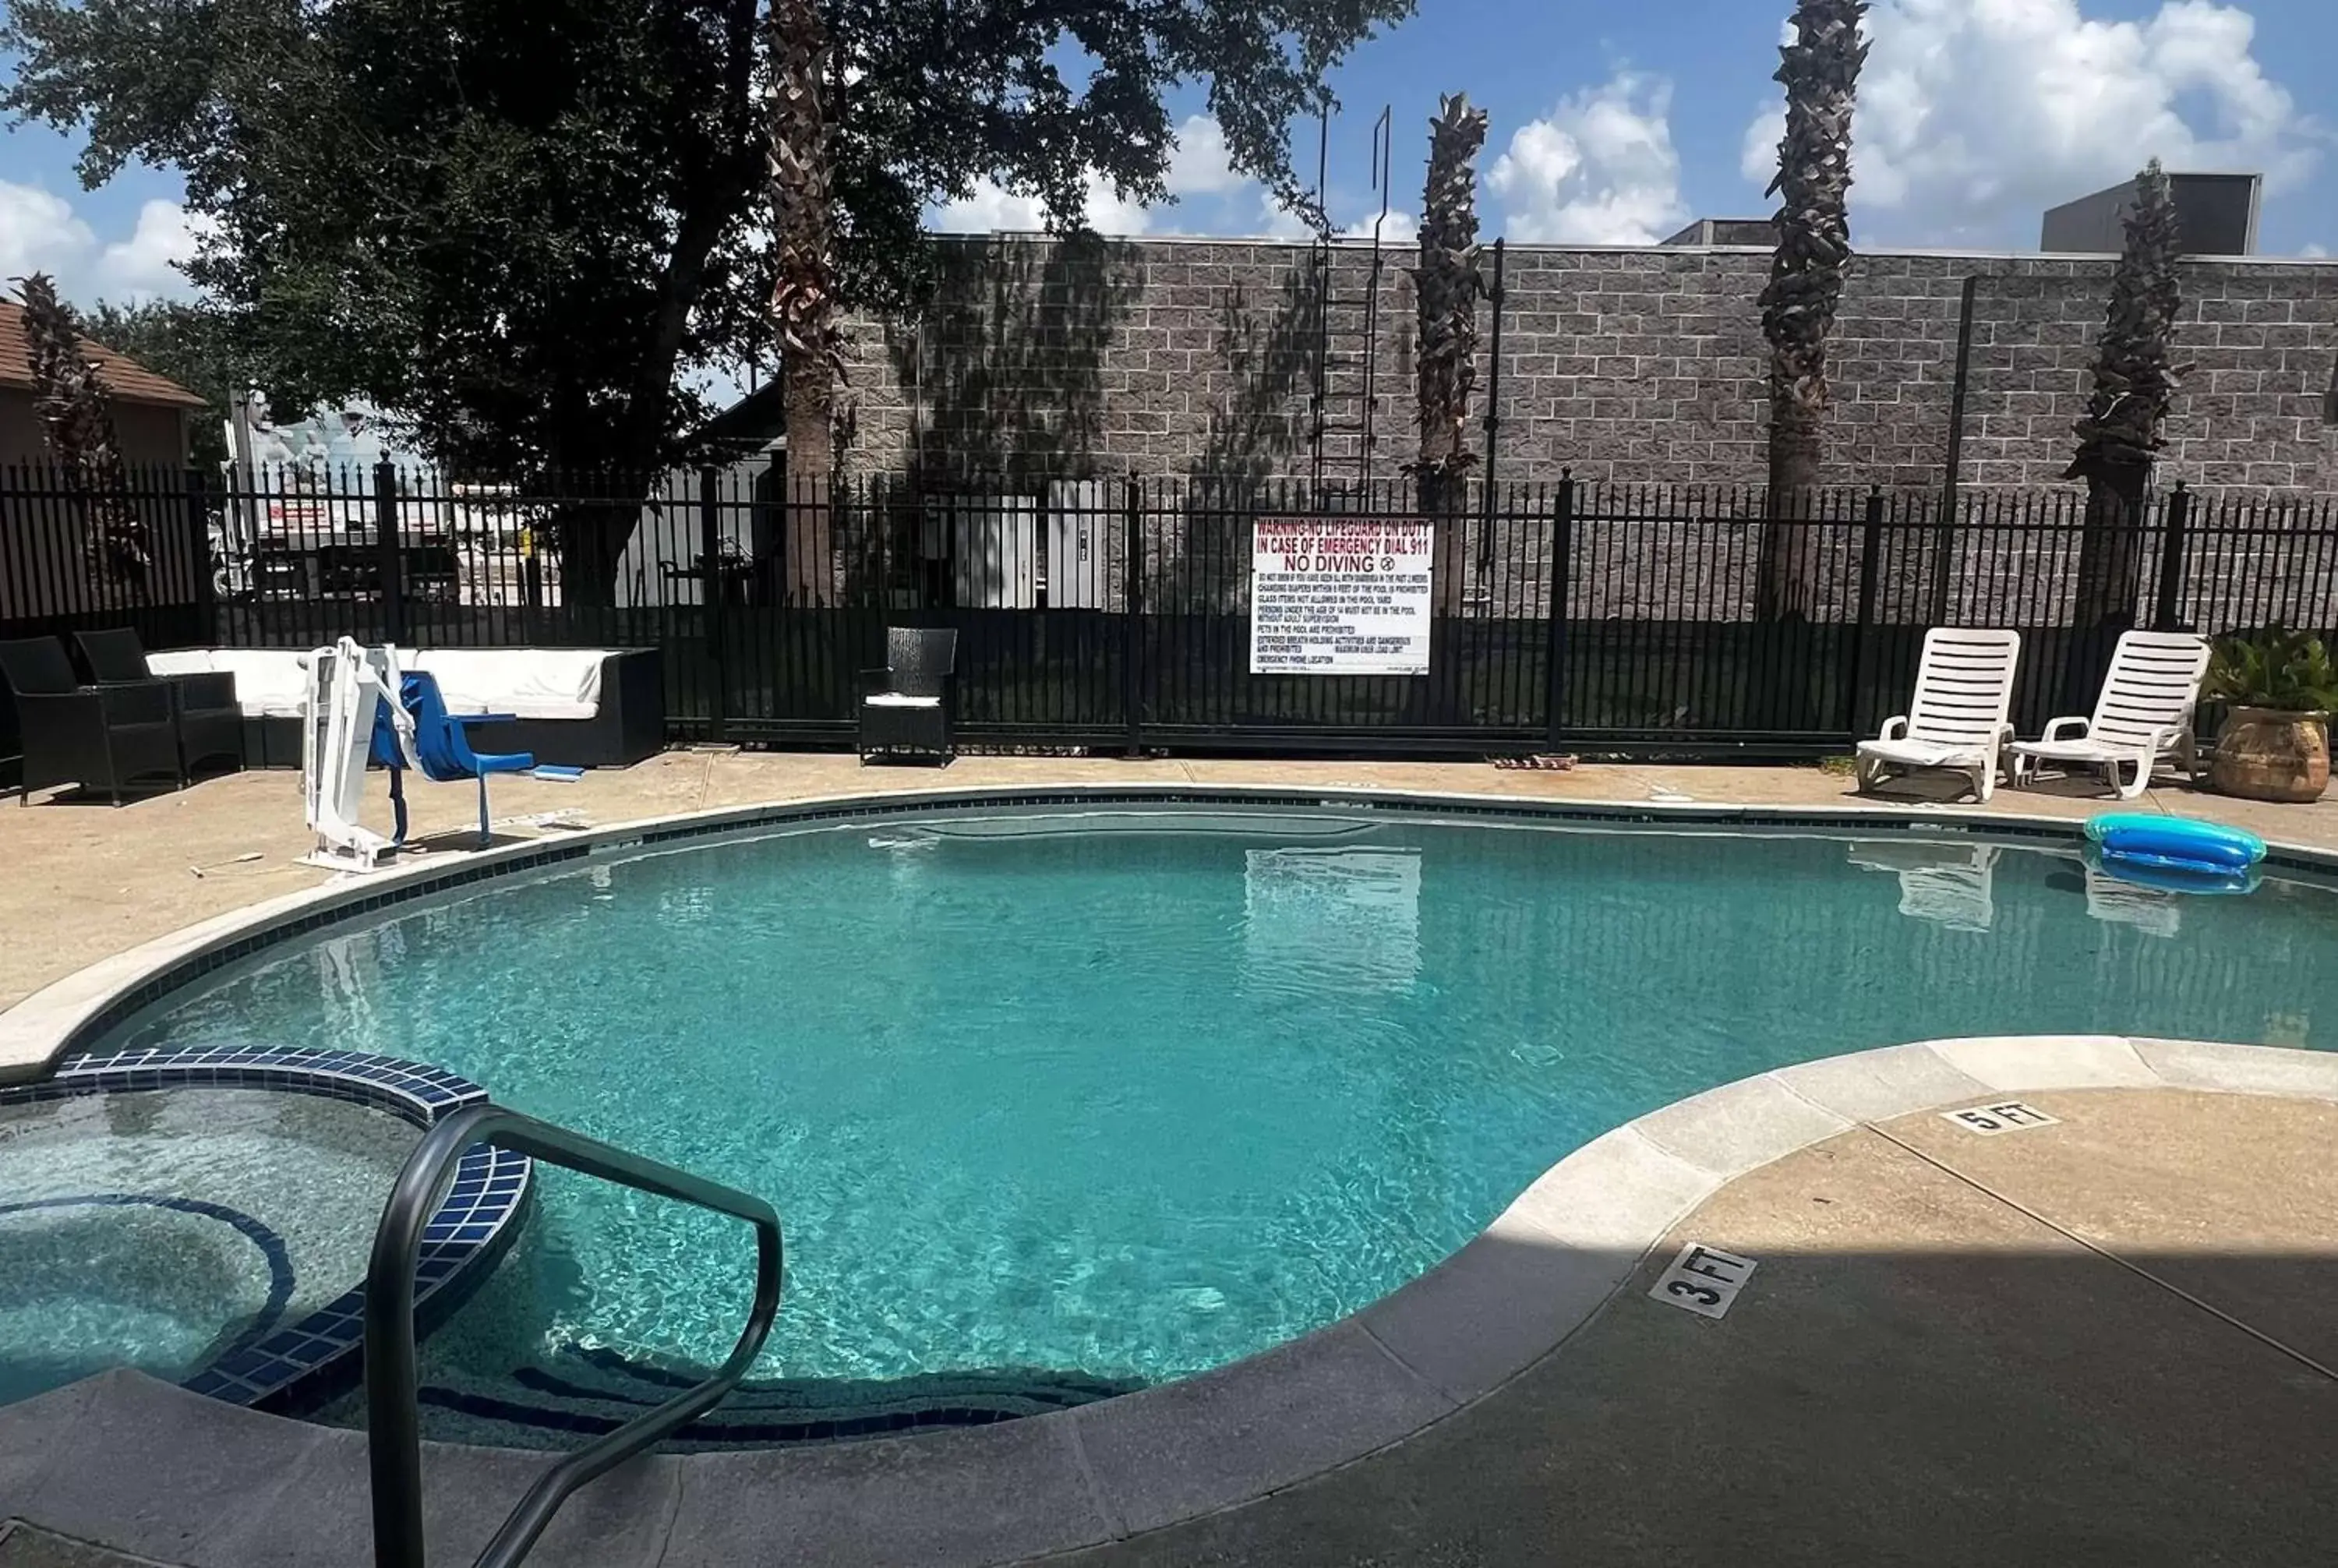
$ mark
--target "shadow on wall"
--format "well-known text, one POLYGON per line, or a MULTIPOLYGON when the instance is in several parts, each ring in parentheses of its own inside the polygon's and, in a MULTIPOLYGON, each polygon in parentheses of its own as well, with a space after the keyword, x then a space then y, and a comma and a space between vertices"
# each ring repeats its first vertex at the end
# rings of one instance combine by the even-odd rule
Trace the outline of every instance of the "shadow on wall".
POLYGON ((910 389, 922 416, 910 441, 912 477, 938 485, 976 478, 1001 478, 1035 490, 1051 479, 1087 476, 1105 442, 1105 358, 1120 351, 1140 265, 1135 248, 1088 234, 1039 246, 1009 240, 948 249, 920 320, 886 328, 887 348, 899 383, 910 389))
POLYGON ((1215 334, 1217 355, 1224 368, 1221 393, 1213 400, 1198 475, 1218 480, 1261 480, 1292 471, 1291 460, 1308 446, 1307 402, 1312 358, 1320 342, 1323 307, 1319 290, 1307 285, 1301 266, 1286 270, 1268 310, 1254 309, 1248 290, 1240 282, 1228 287, 1219 301, 1215 334))

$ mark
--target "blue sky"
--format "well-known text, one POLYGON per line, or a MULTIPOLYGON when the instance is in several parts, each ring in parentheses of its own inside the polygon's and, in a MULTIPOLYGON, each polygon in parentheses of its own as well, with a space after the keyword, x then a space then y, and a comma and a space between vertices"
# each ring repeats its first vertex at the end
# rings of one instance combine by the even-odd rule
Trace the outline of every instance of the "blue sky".
MULTIPOLYGON (((2154 152, 2176 169, 2258 170, 2267 176, 2259 248, 2273 255, 2338 249, 2338 0, 1876 0, 1868 26, 1873 43, 1855 125, 1854 242, 1868 246, 2034 249, 2042 208, 2123 178, 2154 152)), ((1694 217, 1759 214, 1775 133, 1774 50, 1789 0, 1422 0, 1418 15, 1359 50, 1334 80, 1344 108, 1331 127, 1331 201, 1336 220, 1351 224, 1378 209, 1368 185, 1370 124, 1384 103, 1394 110, 1393 237, 1403 238, 1418 204, 1427 122, 1439 91, 1464 90, 1492 115, 1480 196, 1486 230, 1522 240, 1645 243, 1694 217)), ((192 242, 174 175, 133 168, 96 191, 81 191, 72 170, 74 141, 25 126, 0 132, 0 278, 45 266, 77 299, 184 291, 169 263, 192 242)), ((1172 178, 1178 203, 1145 211, 1094 191, 1090 220, 1106 230, 1248 234, 1288 231, 1291 222, 1224 167, 1197 93, 1177 105, 1186 133, 1172 178)), ((990 190, 932 216, 944 228, 1036 228, 1042 216, 1027 198, 990 190)), ((1313 169, 1312 125, 1298 135, 1302 168, 1313 169)))

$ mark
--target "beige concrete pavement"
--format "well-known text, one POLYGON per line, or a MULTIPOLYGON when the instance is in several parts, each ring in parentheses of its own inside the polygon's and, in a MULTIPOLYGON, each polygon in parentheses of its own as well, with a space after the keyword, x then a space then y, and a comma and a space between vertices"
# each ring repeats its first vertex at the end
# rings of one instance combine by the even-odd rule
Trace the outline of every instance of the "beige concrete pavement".
MULTIPOLYGON (((1811 806, 1861 804, 1846 769, 1595 764, 1563 771, 1494 768, 1491 764, 1255 760, 963 757, 948 769, 866 767, 840 753, 671 751, 627 769, 597 770, 571 785, 520 778, 496 780, 492 802, 498 822, 565 812, 592 826, 694 809, 872 790, 1148 782, 1443 790, 1537 799, 1811 806)), ((38 793, 27 807, 0 802, 0 1008, 93 961, 201 919, 324 880, 326 873, 294 864, 306 848, 297 772, 255 771, 209 779, 184 791, 145 797, 118 809, 66 794, 38 793)), ((2338 799, 2307 806, 2275 806, 2216 798, 2171 782, 2127 808, 2216 818, 2284 841, 2338 847, 2338 799)), ((408 791, 416 835, 452 848, 467 846, 476 806, 467 787, 418 783, 408 791)), ((1999 789, 1988 810, 2083 818, 2120 805, 2089 784, 2073 779, 2020 791, 1999 789)), ((1867 801, 1954 804, 1955 780, 1938 775, 1911 778, 1867 801)), ((386 791, 368 789, 368 822, 388 830, 386 791)), ((507 834, 552 831, 511 821, 507 834)))
POLYGON ((2268 1333, 2327 1367, 2338 1365, 2338 1108, 2320 1102, 2247 1096, 2116 1093, 2055 1097, 2067 1112, 2061 1126, 1979 1139, 1937 1116, 1919 1114, 1882 1124, 1888 1134, 2004 1199, 2051 1220, 2084 1243, 2123 1257, 2147 1258, 2156 1279, 2268 1333))
POLYGON ((1925 1112, 1846 1132, 1740 1177, 1682 1220, 1605 1309, 1561 1348, 1477 1406, 1391 1449, 1248 1506, 1076 1556, 1081 1564, 1556 1564, 1572 1563, 2246 1564, 2327 1560, 2338 1514, 2321 1460, 2338 1425, 2338 1379, 2284 1351, 2338 1334, 2338 1235, 2326 1201, 2338 1105, 2160 1090, 2059 1091, 2022 1096, 2060 1122, 1984 1139, 1925 1112), (1649 1297, 1658 1275, 1690 1241, 1752 1257, 1758 1266, 1724 1319, 1699 1318, 1649 1297))

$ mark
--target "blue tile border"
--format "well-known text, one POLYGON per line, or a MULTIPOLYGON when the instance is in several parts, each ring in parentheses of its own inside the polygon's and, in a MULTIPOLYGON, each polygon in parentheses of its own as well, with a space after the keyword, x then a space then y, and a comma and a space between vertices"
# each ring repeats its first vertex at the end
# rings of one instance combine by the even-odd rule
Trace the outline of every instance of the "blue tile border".
MULTIPOLYGON (((454 1112, 488 1100, 486 1089, 444 1070, 398 1059, 350 1051, 230 1045, 185 1050, 139 1048, 73 1059, 45 1081, 0 1090, 0 1106, 46 1102, 84 1094, 157 1091, 179 1087, 245 1088, 320 1096, 359 1103, 426 1129, 454 1112)), ((448 1193, 425 1229, 417 1293, 418 1329, 425 1335, 444 1322, 483 1281, 518 1233, 533 1192, 533 1161, 523 1153, 476 1144, 459 1161, 448 1193)), ((256 1339, 235 1345, 184 1382, 188 1389, 231 1403, 287 1414, 310 1409, 356 1384, 363 1339, 364 1284, 361 1279, 326 1305, 256 1339)), ((192 1200, 121 1198, 184 1208, 192 1200)))

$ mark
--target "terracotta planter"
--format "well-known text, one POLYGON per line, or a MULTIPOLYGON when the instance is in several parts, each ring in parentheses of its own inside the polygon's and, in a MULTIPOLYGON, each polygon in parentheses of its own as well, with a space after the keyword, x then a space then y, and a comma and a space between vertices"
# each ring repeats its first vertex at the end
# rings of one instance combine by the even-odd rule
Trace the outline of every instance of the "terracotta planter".
POLYGON ((2329 780, 2330 759, 2325 714, 2240 706, 2231 710, 2216 737, 2209 782, 2217 792, 2245 799, 2294 803, 2311 802, 2321 799, 2329 780))

